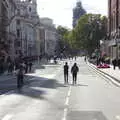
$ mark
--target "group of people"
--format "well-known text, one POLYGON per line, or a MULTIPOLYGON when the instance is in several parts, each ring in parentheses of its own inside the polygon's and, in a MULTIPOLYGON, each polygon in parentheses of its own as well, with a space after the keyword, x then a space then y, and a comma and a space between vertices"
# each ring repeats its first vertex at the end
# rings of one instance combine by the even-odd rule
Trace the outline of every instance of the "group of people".
MULTIPOLYGON (((73 84, 76 84, 77 82, 77 74, 79 71, 79 67, 78 69, 77 63, 74 63, 74 64, 71 69, 71 71, 73 78, 73 84)), ((67 84, 68 84, 68 77, 69 67, 67 61, 64 66, 64 83, 67 84)))

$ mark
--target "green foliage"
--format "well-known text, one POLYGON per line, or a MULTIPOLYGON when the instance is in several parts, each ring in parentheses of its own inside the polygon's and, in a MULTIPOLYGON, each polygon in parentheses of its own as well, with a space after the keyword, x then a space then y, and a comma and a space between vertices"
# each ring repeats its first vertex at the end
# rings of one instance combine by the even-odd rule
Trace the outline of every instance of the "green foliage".
POLYGON ((68 41, 70 41, 72 47, 73 46, 77 48, 81 48, 84 49, 89 53, 87 54, 92 54, 92 53, 97 47, 98 49, 100 45, 99 41, 106 36, 107 27, 106 26, 107 19, 104 15, 102 18, 100 14, 86 14, 80 18, 77 25, 70 33, 68 41))
POLYGON ((68 29, 64 27, 60 26, 58 26, 57 29, 58 33, 63 36, 68 32, 68 29))
POLYGON ((106 37, 107 27, 107 18, 106 16, 102 16, 99 14, 85 14, 84 16, 80 17, 79 21, 78 22, 78 23, 75 28, 71 30, 71 31, 66 28, 65 28, 61 26, 57 27, 58 33, 62 35, 62 41, 65 42, 63 43, 68 45, 73 49, 83 49, 87 51, 89 55, 91 55, 95 49, 100 47, 100 40, 106 37))
POLYGON ((57 29, 57 31, 61 37, 61 39, 59 41, 57 49, 59 46, 59 52, 60 52, 64 50, 65 52, 69 51, 70 47, 69 44, 69 40, 70 30, 64 27, 60 26, 58 26, 57 29))

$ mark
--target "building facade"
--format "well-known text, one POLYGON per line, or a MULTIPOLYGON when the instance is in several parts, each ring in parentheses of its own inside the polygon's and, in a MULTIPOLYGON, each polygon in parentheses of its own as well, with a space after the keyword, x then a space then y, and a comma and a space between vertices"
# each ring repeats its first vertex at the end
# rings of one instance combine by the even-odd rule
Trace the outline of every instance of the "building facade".
POLYGON ((35 0, 28 0, 20 1, 22 0, 17 0, 16 2, 17 8, 16 25, 16 30, 15 35, 16 33, 15 48, 15 56, 21 56, 25 57, 36 56, 36 43, 37 38, 36 31, 38 25, 39 27, 39 17, 37 13, 37 1, 35 0))
POLYGON ((12 45, 13 41, 11 40, 15 39, 15 34, 13 34, 14 29, 13 26, 13 22, 15 17, 16 7, 15 0, 1 0, 0 3, 0 57, 4 56, 3 57, 5 58, 8 57, 11 52, 12 54, 12 50, 11 50, 13 46, 12 45))
POLYGON ((30 57, 34 56, 47 55, 51 56, 54 55, 56 46, 57 39, 56 34, 56 29, 53 23, 53 22, 54 21, 49 18, 42 18, 40 19, 37 13, 37 0, 0 0, 0 16, 1 14, 0 23, 0 54, 8 54, 6 55, 7 57, 10 56, 14 61, 16 58, 23 57, 30 57))
POLYGON ((76 4, 76 6, 73 10, 73 28, 77 25, 79 18, 85 14, 86 14, 86 12, 82 6, 82 4, 79 0, 76 4))
POLYGON ((107 40, 108 45, 106 45, 108 49, 107 52, 112 59, 114 58, 119 59, 120 57, 120 0, 108 0, 108 42, 107 40))
POLYGON ((44 51, 43 53, 48 56, 54 56, 55 54, 56 46, 58 41, 57 37, 57 33, 54 23, 53 25, 53 20, 49 18, 42 18, 40 19, 41 25, 42 25, 44 29, 42 30, 41 31, 42 42, 41 40, 42 44, 42 47, 45 47, 41 49, 45 50, 44 51))

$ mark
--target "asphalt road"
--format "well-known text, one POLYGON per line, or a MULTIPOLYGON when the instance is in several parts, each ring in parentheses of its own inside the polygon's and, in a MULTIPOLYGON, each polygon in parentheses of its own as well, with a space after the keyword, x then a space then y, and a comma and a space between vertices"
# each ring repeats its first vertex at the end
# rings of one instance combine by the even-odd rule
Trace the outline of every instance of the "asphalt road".
MULTIPOLYGON (((4 95, 0 96, 0 120, 120 120, 120 88, 118 87, 117 87, 108 80, 94 71, 84 62, 83 58, 79 58, 76 62, 78 63, 79 67, 79 71, 77 85, 73 86, 72 83, 72 77, 70 73, 69 76, 69 83, 68 85, 64 85, 63 73, 63 62, 57 65, 48 65, 42 66, 42 68, 38 66, 35 73, 27 75, 30 77, 28 84, 25 85, 21 90, 17 90, 17 89, 4 95)), ((71 69, 71 66, 75 61, 70 60, 70 61, 67 60, 71 69)))

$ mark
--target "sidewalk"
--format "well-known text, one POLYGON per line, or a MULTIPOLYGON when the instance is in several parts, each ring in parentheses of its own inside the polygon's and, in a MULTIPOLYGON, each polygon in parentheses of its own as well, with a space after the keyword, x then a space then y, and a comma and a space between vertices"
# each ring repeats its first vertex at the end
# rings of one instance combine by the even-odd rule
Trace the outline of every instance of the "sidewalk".
POLYGON ((93 67, 97 70, 111 77, 117 81, 119 84, 120 82, 120 71, 118 67, 117 66, 115 70, 114 70, 112 65, 111 64, 110 68, 98 68, 94 65, 90 63, 88 64, 93 67))
MULTIPOLYGON (((3 73, 5 74, 0 75, 0 81, 11 80, 11 79, 15 79, 16 77, 15 73, 14 73, 10 75, 9 73, 9 76, 7 72, 3 73)), ((39 66, 46 64, 47 64, 47 60, 43 58, 39 63, 38 65, 38 61, 33 62, 33 70, 39 66)))

